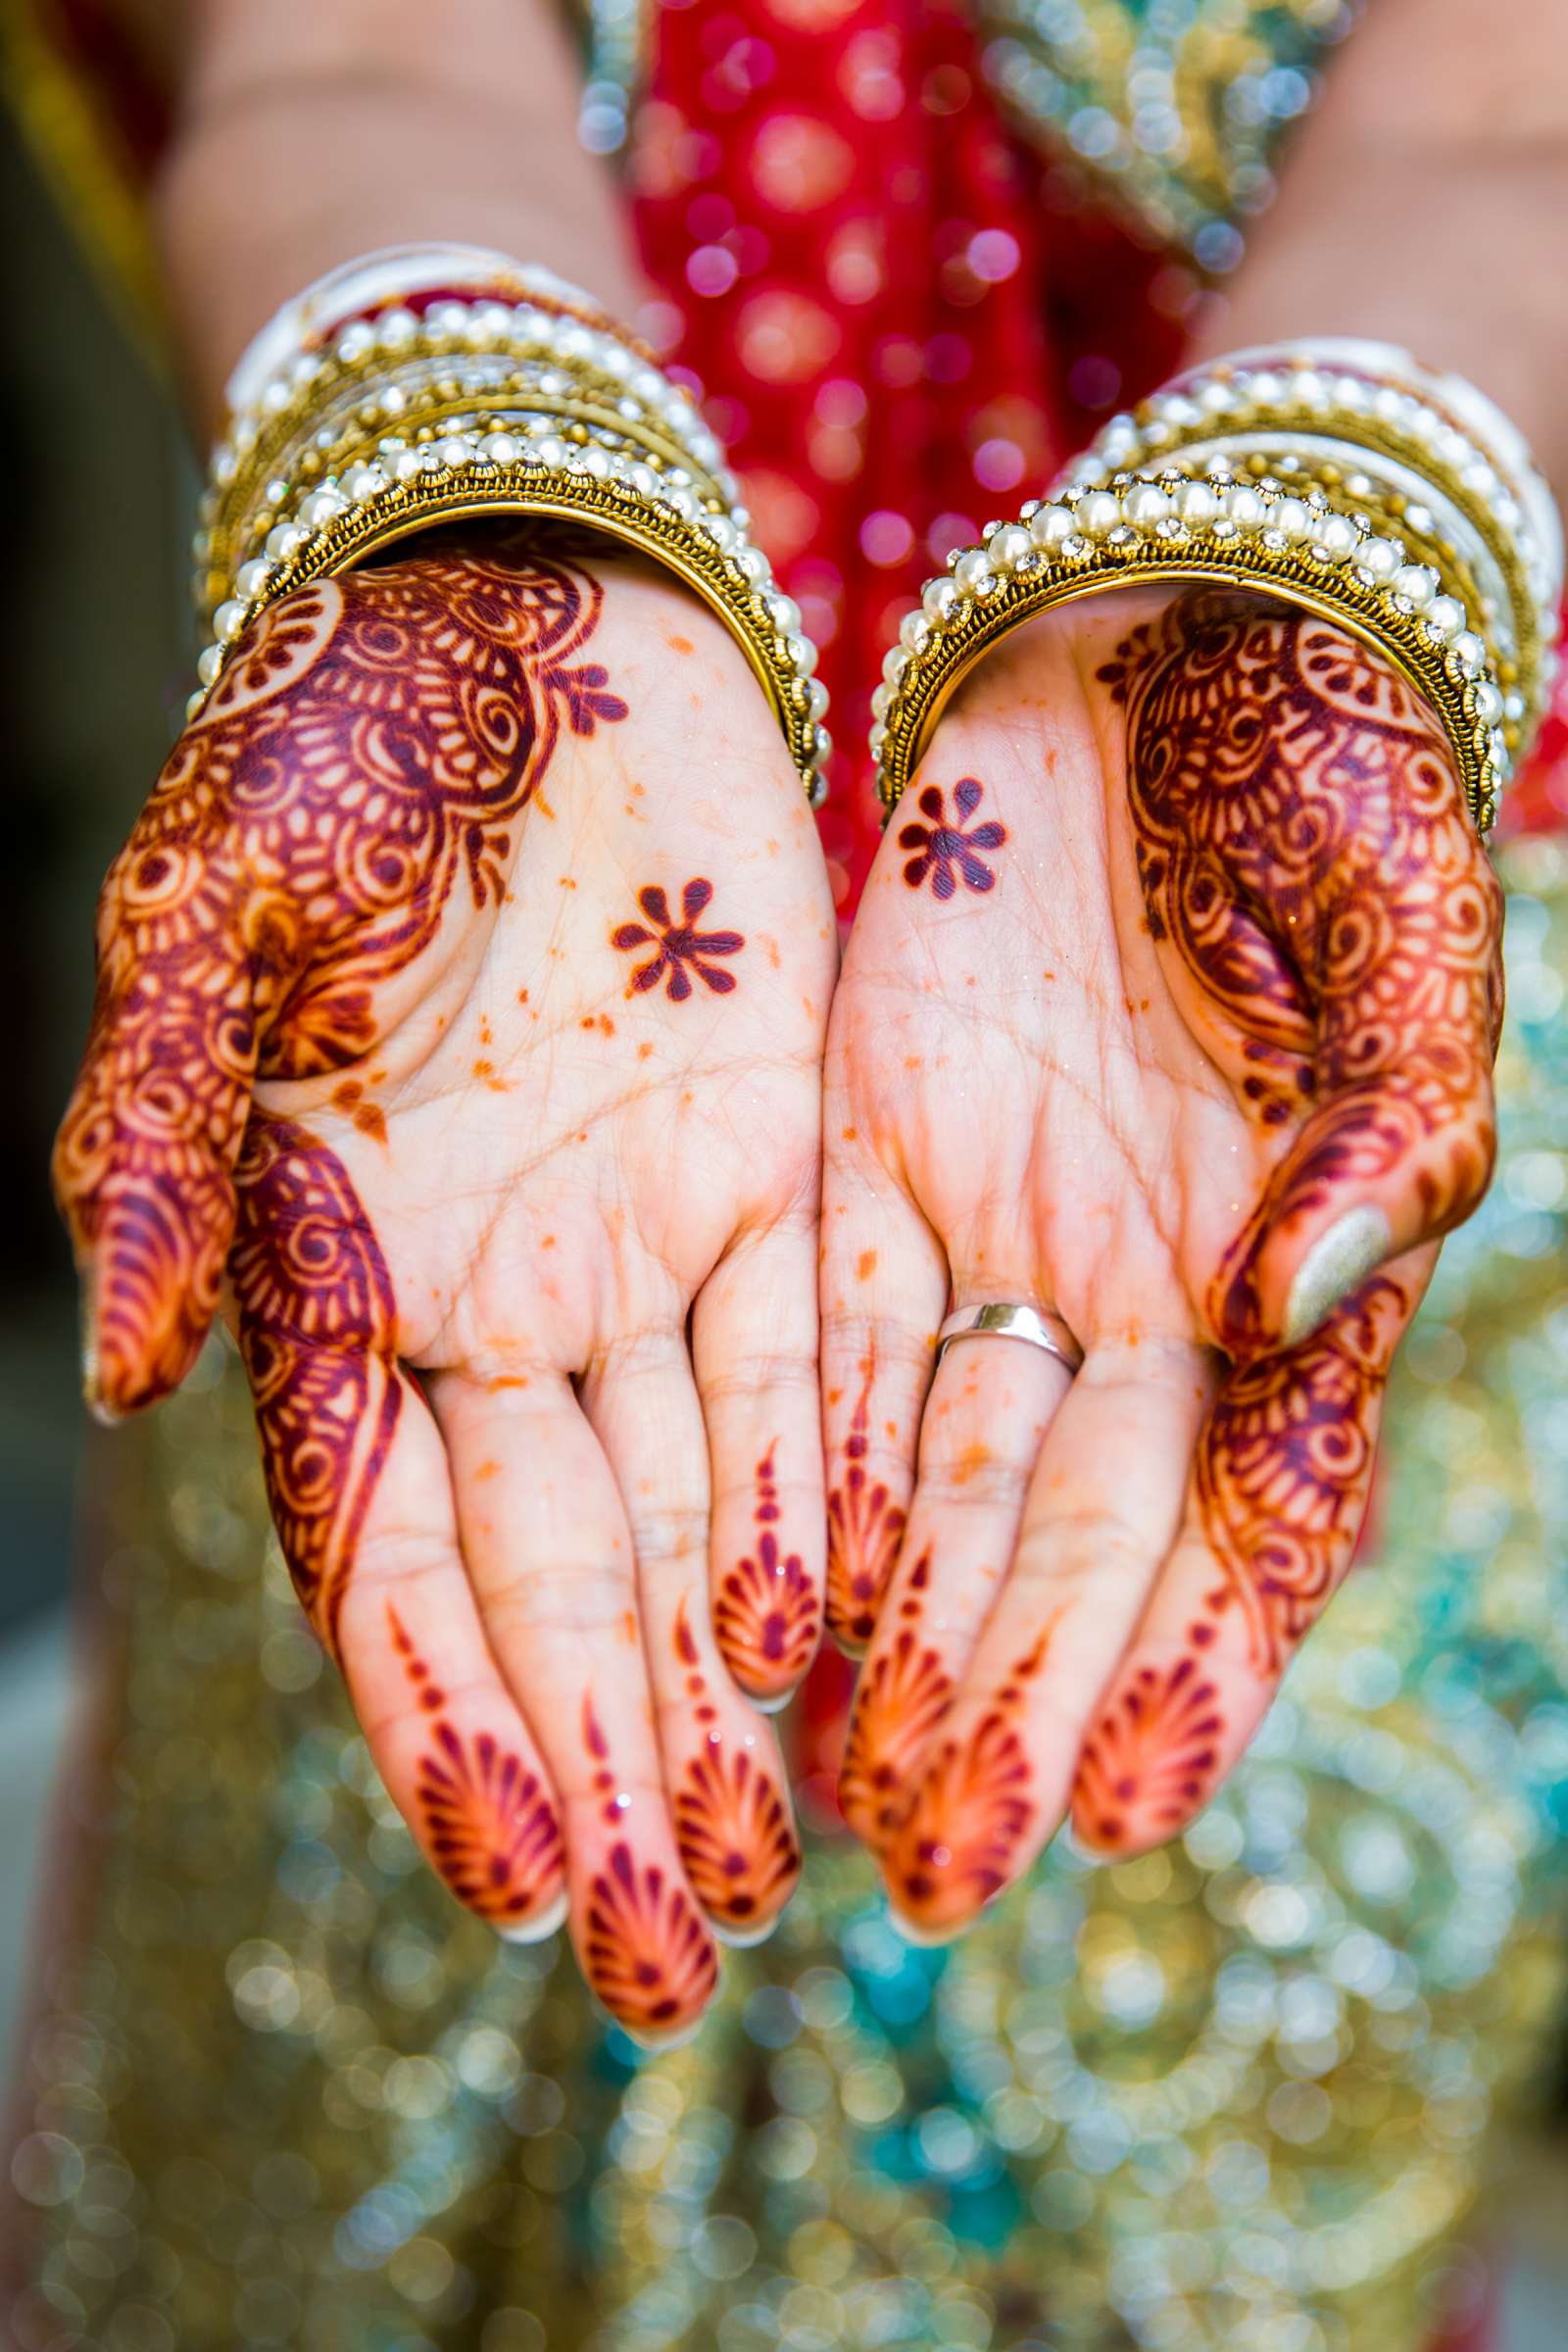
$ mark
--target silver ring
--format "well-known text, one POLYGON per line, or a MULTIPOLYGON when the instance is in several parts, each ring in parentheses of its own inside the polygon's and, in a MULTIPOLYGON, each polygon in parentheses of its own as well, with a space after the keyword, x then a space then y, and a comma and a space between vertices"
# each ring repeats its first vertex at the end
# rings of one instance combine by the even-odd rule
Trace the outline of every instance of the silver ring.
POLYGON ((1076 1374, 1084 1360, 1083 1351, 1061 1318, 1026 1303, 989 1302, 959 1309, 949 1315, 938 1331, 936 1359, 939 1364, 947 1348, 957 1340, 978 1336, 992 1336, 1026 1342, 1058 1359, 1070 1374, 1076 1374))

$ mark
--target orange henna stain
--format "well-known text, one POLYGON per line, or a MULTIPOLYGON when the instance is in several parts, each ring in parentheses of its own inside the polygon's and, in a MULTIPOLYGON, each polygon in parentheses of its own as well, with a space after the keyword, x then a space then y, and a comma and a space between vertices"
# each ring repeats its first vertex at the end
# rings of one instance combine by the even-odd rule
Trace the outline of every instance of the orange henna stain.
POLYGON ((691 655, 695 650, 691 641, 677 634, 666 634, 665 642, 673 653, 683 657, 691 655))
POLYGON ((922 1642, 917 1631, 928 1582, 931 1556, 928 1548, 912 1570, 899 1606, 899 1623, 890 1643, 875 1648, 856 1694, 838 1790, 841 1808, 850 1827, 876 1851, 886 1844, 914 1789, 914 1774, 950 1703, 953 1685, 937 1651, 922 1642))
POLYGON ((877 1252, 874 1249, 862 1251, 857 1261, 857 1278, 862 1283, 869 1280, 877 1265, 877 1252))

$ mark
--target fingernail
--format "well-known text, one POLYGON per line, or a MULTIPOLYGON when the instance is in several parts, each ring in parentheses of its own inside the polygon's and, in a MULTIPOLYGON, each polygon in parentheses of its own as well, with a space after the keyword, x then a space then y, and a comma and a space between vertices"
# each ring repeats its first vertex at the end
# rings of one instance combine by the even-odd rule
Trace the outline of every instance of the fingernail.
POLYGON ((760 1928, 743 1931, 710 1917, 709 1926, 716 1940, 730 1948, 742 1950, 756 1947, 766 1941, 774 1933, 782 1916, 782 1909, 760 1928))
POLYGON ((114 1429, 123 1418, 103 1398, 97 1330, 96 1297, 97 1287, 95 1269, 88 1261, 80 1266, 78 1301, 80 1338, 82 1396, 86 1409, 101 1426, 114 1429))
POLYGON ((890 1901, 889 1906, 890 1923, 901 1937, 916 1948, 940 1948, 954 1941, 963 1932, 964 1922, 943 1929, 932 1929, 914 1924, 890 1901))
POLYGON ((632 2028, 617 2020, 620 2030, 639 2050, 650 2056, 662 2055, 680 2048, 691 2042, 702 2029, 704 2019, 700 2017, 688 2025, 665 2035, 656 2035, 632 2028))
POLYGON ((502 1940, 521 1946, 540 1942, 559 1932, 567 1918, 568 1896, 564 1887, 554 1902, 530 1918, 514 1924, 506 1925, 496 1924, 496 1933, 502 1940))
POLYGON ((1317 1239, 1302 1261, 1291 1289, 1282 1328, 1282 1339, 1288 1348, 1298 1345, 1315 1331, 1334 1308, 1365 1280, 1389 1254, 1393 1241, 1392 1227, 1383 1209, 1365 1202, 1346 1212, 1317 1239))

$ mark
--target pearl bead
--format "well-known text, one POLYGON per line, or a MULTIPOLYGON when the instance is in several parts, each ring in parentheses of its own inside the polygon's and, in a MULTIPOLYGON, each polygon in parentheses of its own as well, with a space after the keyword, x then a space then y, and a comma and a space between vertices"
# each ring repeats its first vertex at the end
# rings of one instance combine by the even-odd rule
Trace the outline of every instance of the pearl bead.
POLYGON ((1338 514, 1331 514, 1321 524, 1316 535, 1317 542, 1333 561, 1345 561, 1355 551, 1358 535, 1354 523, 1348 517, 1338 514))
POLYGON ((883 679, 892 686, 897 686, 909 663, 910 658, 907 650, 900 644, 890 648, 884 658, 881 667, 883 679))
POLYGON ((512 318, 510 310, 500 302, 488 301, 475 305, 470 319, 468 340, 477 348, 502 344, 510 338, 512 318))
POLYGON ((273 566, 261 559, 252 559, 238 568, 233 583, 237 597, 249 603, 261 594, 272 576, 273 566))
POLYGON ((1479 676, 1487 663, 1487 649, 1481 637, 1472 631, 1464 631, 1455 639, 1451 650, 1463 670, 1471 677, 1479 676))
POLYGON ((270 532, 265 543, 265 549, 268 556, 278 562, 285 561, 292 556, 303 541, 303 534, 294 523, 279 523, 270 532))
POLYGON ((1032 551, 1032 542, 1027 527, 1017 523, 1008 523, 993 532, 987 542, 987 555, 994 568, 1002 573, 1011 573, 1032 551))
POLYGON ((931 634, 930 623, 919 609, 915 609, 905 614, 900 627, 900 640, 912 655, 921 654, 929 642, 931 634))
POLYGON ((1316 412, 1322 412, 1328 405, 1327 389, 1322 378, 1315 369, 1305 368, 1294 372, 1288 380, 1287 393, 1291 405, 1316 412))
POLYGON ((419 322, 415 313, 399 305, 381 314, 375 321, 375 335, 379 349, 391 355, 407 352, 414 344, 419 331, 419 322))
POLYGON ((515 462, 519 454, 520 444, 515 436, 506 431, 496 431, 485 435, 480 442, 480 454, 497 466, 506 466, 515 462))
POLYGON ((958 559, 954 567, 953 580, 959 593, 971 595, 983 594, 991 583, 993 577, 985 550, 977 547, 965 551, 958 559))
POLYGON ((1402 561, 1403 551, 1395 541, 1375 536, 1363 539, 1356 553, 1356 562, 1379 583, 1392 579, 1402 561))
POLYGON ((1152 483, 1137 483, 1124 495, 1123 506, 1127 521, 1139 529, 1149 530, 1171 514, 1171 502, 1167 494, 1152 483))
POLYGON ((1219 513, 1218 495, 1205 481, 1185 482, 1175 494, 1174 503, 1176 514, 1184 523, 1193 528, 1201 528, 1213 523, 1219 513))
POLYGON ((1416 537, 1429 537, 1433 532, 1436 525, 1430 508, 1417 502, 1411 502, 1406 505, 1401 518, 1405 527, 1416 537))
POLYGON ((219 645, 209 645, 202 652, 197 662, 197 672, 204 686, 211 687, 216 681, 223 665, 223 651, 219 645))
POLYGON ((1430 603, 1441 585, 1438 574, 1429 566, 1407 564, 1396 572, 1390 585, 1394 593, 1402 597, 1418 610, 1430 603))
POLYGON ((734 561, 745 578, 756 588, 770 576, 766 559, 760 550, 746 545, 736 551, 734 561))
POLYGON ((376 337, 374 326, 368 320, 357 320, 348 326, 338 339, 335 349, 336 358, 346 366, 352 366, 370 352, 375 346, 376 337))
POLYGON ((791 662, 798 675, 810 676, 817 666, 818 657, 817 649, 811 641, 803 634, 797 634, 786 639, 787 649, 791 662))
POLYGON ((1270 518, 1272 526, 1290 542, 1297 543, 1304 541, 1311 533, 1312 519, 1309 510, 1302 500, 1291 496, 1275 503, 1270 518))
POLYGON ((1504 699, 1499 689, 1491 680, 1483 680, 1476 688, 1476 714, 1487 726, 1494 725, 1504 717, 1504 699))
POLYGON ((879 720, 869 729, 868 746, 871 757, 875 760, 879 760, 885 745, 888 731, 885 723, 879 720))
POLYGON ((1265 502, 1256 490, 1247 485, 1240 485, 1228 494, 1225 504, 1229 518, 1240 532, 1250 534, 1262 528, 1267 515, 1265 502))
POLYGON ((1102 540, 1121 524, 1123 518, 1120 499, 1112 493, 1102 490, 1088 493, 1079 503, 1076 512, 1077 529, 1090 539, 1102 540))
POLYGON ((445 436, 435 445, 438 462, 448 469, 460 469, 467 464, 472 453, 470 444, 465 436, 454 434, 445 436))
POLYGON ((463 303, 449 301, 431 305, 424 314, 423 323, 426 336, 434 342, 457 342, 465 339, 468 321, 468 307, 463 303))
POLYGON ((535 441, 534 448, 540 463, 548 468, 555 470, 564 467, 567 453, 565 444, 556 435, 548 434, 535 441))
POLYGON ((244 627, 249 617, 248 605, 240 600, 231 599, 220 605, 213 617, 213 626, 216 637, 225 642, 233 641, 244 627))
POLYGON ((895 698, 895 689, 884 682, 878 685, 871 695, 869 707, 872 718, 878 721, 885 719, 895 698))
POLYGON ((765 596, 764 603, 769 615, 779 633, 786 636, 800 631, 802 619, 800 608, 794 600, 781 592, 775 590, 765 596))
POLYGON ((1077 531, 1073 512, 1065 505, 1054 503, 1037 508, 1028 524, 1029 535, 1037 548, 1044 550, 1056 550, 1077 531))
POLYGON ((1252 375, 1250 388, 1252 405, 1259 409, 1269 409, 1281 405, 1285 391, 1284 383, 1278 373, 1264 369, 1252 375))
POLYGON ((348 510, 348 501, 337 491, 324 488, 304 499, 298 510, 298 520, 318 529, 348 510))
POLYGON ((591 444, 580 453, 580 471, 597 480, 608 479, 611 469, 610 456, 604 449, 596 444, 591 444))
POLYGON ((829 707, 830 698, 827 689, 820 679, 813 676, 806 681, 808 712, 813 721, 820 720, 829 707))
POLYGON ((1451 639, 1463 628, 1465 619, 1464 608, 1457 599, 1439 595, 1426 610, 1425 624, 1429 633, 1444 641, 1451 639))
POLYGON ((940 622, 946 618, 957 601, 957 591, 952 578, 939 575, 925 583, 922 593, 922 607, 927 616, 933 621, 940 622))

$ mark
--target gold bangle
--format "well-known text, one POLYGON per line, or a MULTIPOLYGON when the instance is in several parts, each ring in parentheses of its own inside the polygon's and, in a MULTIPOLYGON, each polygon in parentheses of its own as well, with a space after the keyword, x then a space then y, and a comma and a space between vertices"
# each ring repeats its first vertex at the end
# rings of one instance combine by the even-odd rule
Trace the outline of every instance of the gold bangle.
POLYGON ((300 519, 282 527, 294 540, 275 561, 244 566, 242 588, 215 615, 216 638, 199 664, 202 686, 187 708, 194 716, 222 670, 229 649, 261 612, 296 588, 342 571, 396 542, 443 522, 508 514, 579 523, 637 548, 679 576, 729 628, 764 690, 812 804, 818 805, 823 787, 819 769, 831 743, 821 722, 828 697, 813 674, 816 653, 801 630, 799 609, 775 589, 765 558, 748 542, 743 527, 717 505, 706 506, 653 466, 592 442, 584 425, 562 417, 560 435, 533 441, 506 431, 446 436, 408 453, 416 465, 403 478, 374 460, 361 467, 352 493, 330 485, 308 494, 300 519))
POLYGON ((1143 586, 1211 585, 1267 593, 1346 629, 1392 662, 1434 708, 1451 746, 1469 806, 1483 832, 1492 824, 1507 758, 1500 727, 1503 700, 1486 644, 1432 566, 1410 564, 1400 543, 1379 538, 1382 577, 1357 560, 1374 535, 1315 488, 1307 497, 1272 478, 1256 484, 1218 474, 1200 482, 1171 469, 1157 474, 1118 473, 1107 486, 1076 490, 1052 503, 1030 502, 1018 522, 997 526, 983 545, 954 552, 947 576, 928 582, 920 606, 906 617, 874 701, 871 743, 881 798, 889 811, 896 806, 953 691, 983 655, 1027 620, 1067 601, 1143 586))

